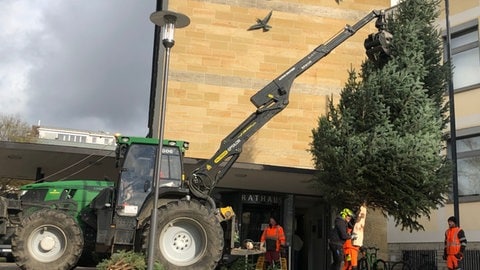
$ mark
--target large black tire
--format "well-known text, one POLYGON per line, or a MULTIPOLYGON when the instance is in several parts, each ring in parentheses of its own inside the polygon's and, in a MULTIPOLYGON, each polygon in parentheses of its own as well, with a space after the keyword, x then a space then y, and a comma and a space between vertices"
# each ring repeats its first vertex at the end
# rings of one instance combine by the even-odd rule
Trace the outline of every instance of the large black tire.
POLYGON ((75 219, 63 212, 56 210, 46 209, 34 213, 24 218, 12 240, 12 252, 15 258, 17 265, 26 270, 65 270, 72 269, 76 264, 83 250, 83 239, 82 232, 75 219))
MULTIPOLYGON (((203 205, 196 201, 178 200, 169 203, 159 208, 157 212, 157 226, 154 246, 155 254, 154 259, 159 262, 168 270, 190 269, 203 270, 214 269, 221 258, 224 244, 223 235, 223 231, 220 223, 213 213, 203 205)), ((148 225, 144 232, 143 239, 143 248, 147 249, 150 231, 148 225)))

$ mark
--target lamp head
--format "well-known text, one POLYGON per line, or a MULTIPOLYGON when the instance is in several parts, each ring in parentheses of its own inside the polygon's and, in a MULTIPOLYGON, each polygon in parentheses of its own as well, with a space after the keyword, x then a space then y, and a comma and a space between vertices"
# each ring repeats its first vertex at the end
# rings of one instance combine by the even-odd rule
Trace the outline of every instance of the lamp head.
POLYGON ((174 32, 175 28, 182 28, 188 26, 190 23, 190 19, 185 15, 178 13, 170 11, 158 11, 151 14, 150 19, 154 24, 162 28, 162 42, 165 47, 169 48, 173 47, 174 43, 174 32))

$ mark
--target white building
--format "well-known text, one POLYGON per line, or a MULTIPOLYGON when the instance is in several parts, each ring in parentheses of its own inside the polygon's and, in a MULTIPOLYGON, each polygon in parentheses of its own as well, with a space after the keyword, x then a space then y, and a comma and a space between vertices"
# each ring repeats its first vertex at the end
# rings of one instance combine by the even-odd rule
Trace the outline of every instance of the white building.
POLYGON ((115 146, 115 136, 107 132, 99 131, 96 132, 84 130, 79 130, 62 128, 58 128, 38 126, 34 126, 34 129, 37 133, 39 139, 48 140, 53 140, 61 142, 79 143, 86 144, 113 145, 111 146, 115 146))

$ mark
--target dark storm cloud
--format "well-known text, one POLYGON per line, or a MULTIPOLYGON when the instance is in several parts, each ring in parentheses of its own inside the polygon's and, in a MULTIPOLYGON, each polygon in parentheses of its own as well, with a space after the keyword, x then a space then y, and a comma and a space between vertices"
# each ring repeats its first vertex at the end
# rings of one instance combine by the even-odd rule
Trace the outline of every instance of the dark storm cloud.
POLYGON ((155 1, 125 1, 113 0, 111 1, 61 1, 53 8, 44 11, 44 31, 41 36, 31 38, 32 42, 27 53, 32 55, 35 60, 35 67, 30 74, 28 88, 27 118, 35 124, 40 119, 42 125, 49 126, 91 130, 100 130, 141 136, 146 134, 150 85, 154 26, 148 18, 155 8, 155 1))

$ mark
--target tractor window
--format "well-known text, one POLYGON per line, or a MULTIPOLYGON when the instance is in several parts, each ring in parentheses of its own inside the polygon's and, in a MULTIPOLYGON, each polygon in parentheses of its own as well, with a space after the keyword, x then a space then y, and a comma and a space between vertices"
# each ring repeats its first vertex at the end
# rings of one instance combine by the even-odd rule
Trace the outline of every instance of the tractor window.
POLYGON ((139 208, 140 208, 151 189, 153 178, 155 159, 156 147, 153 145, 142 145, 139 144, 135 145, 131 145, 127 152, 124 164, 122 169, 119 187, 119 206, 130 206, 126 208, 129 215, 130 214, 135 215, 139 208))
POLYGON ((160 172, 160 187, 178 187, 181 185, 182 175, 182 163, 178 148, 174 147, 164 146, 162 149, 163 153, 162 158, 162 166, 160 172))
MULTIPOLYGON (((155 165, 157 149, 157 145, 136 144, 132 144, 129 148, 126 154, 121 174, 119 186, 119 206, 123 206, 125 216, 129 214, 133 215, 137 213, 147 196, 151 191, 155 173, 155 165)), ((163 155, 162 155, 160 171, 160 187, 179 187, 181 184, 182 168, 180 152, 178 147, 164 146, 162 149, 163 155)))
POLYGON ((182 170, 180 157, 177 155, 163 155, 161 163, 160 187, 179 187, 181 184, 181 178, 182 170))
POLYGON ((169 163, 170 169, 170 175, 171 179, 179 180, 180 182, 182 175, 182 167, 181 160, 177 157, 179 156, 171 156, 170 159, 170 165, 169 163))
POLYGON ((71 199, 73 198, 77 190, 75 189, 64 189, 60 197, 60 200, 64 200, 71 199))
POLYGON ((27 191, 21 196, 21 200, 24 201, 44 201, 44 199, 48 191, 48 189, 33 189, 29 190, 25 190, 27 191))

